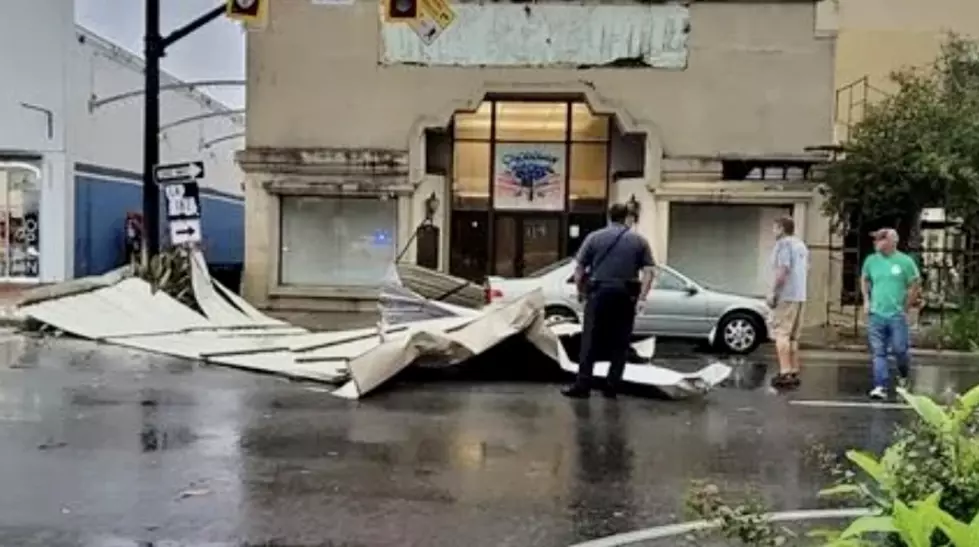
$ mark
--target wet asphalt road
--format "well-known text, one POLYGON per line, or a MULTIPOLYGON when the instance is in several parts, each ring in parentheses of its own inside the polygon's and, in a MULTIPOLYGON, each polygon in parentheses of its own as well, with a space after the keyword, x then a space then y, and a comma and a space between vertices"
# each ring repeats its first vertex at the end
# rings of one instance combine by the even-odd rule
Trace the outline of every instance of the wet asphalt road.
MULTIPOLYGON (((566 401, 547 383, 458 382, 404 384, 355 404, 331 397, 317 387, 70 340, 34 341, 12 338, 0 344, 0 546, 92 547, 249 546, 443 547, 566 546, 589 539, 682 520, 682 501, 691 479, 711 480, 732 493, 756 489, 776 510, 819 507, 815 494, 826 478, 806 458, 807 447, 818 441, 833 449, 882 447, 901 412, 893 410, 799 406, 790 400, 859 401, 868 386, 867 367, 857 363, 810 362, 804 387, 792 396, 777 395, 764 388, 765 362, 739 363, 733 383, 702 400, 679 402, 629 397, 612 402, 596 397, 586 402, 566 401)), ((935 392, 979 382, 979 369, 919 365, 914 381, 920 390, 935 392)))

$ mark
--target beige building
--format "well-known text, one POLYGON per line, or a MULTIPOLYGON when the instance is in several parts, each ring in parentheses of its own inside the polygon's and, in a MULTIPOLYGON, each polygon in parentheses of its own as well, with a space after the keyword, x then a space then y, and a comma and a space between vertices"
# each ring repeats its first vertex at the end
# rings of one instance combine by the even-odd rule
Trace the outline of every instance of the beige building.
MULTIPOLYGON (((588 232, 602 225, 608 203, 635 200, 642 208, 640 228, 652 241, 657 258, 712 286, 761 295, 768 282, 766 262, 773 218, 792 213, 803 236, 817 246, 829 237, 810 175, 822 157, 805 149, 832 141, 834 35, 818 29, 815 2, 786 0, 673 3, 450 3, 446 27, 384 22, 375 0, 330 5, 298 0, 273 3, 268 25, 248 36, 247 147, 238 158, 247 175, 245 294, 263 307, 347 310, 369 309, 393 259, 423 262, 476 281, 487 275, 522 275, 572 254, 588 232), (413 237, 430 207, 433 227, 413 237)), ((828 274, 816 255, 812 278, 828 274)))
POLYGON ((839 101, 836 107, 836 129, 838 139, 845 140, 849 134, 849 126, 862 119, 865 105, 879 99, 895 88, 889 77, 891 73, 902 68, 927 66, 935 59, 950 32, 975 38, 979 35, 979 3, 971 0, 935 0, 927 2, 916 0, 836 0, 822 5, 820 24, 837 28, 838 33, 835 75, 839 101))

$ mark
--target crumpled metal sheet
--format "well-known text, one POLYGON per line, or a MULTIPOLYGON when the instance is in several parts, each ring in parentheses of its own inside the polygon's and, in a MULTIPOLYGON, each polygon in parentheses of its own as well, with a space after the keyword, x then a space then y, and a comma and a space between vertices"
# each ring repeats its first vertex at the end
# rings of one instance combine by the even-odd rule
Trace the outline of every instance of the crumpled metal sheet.
MULTIPOLYGON (((367 395, 406 368, 421 361, 447 367, 461 363, 513 337, 523 336, 567 372, 576 373, 577 365, 567 354, 560 338, 579 335, 580 326, 569 324, 549 325, 544 320, 542 292, 535 291, 514 302, 471 310, 428 300, 401 286, 395 274, 383 288, 379 301, 382 319, 378 327, 334 332, 313 333, 266 316, 210 278, 201 256, 195 256, 192 271, 195 294, 203 315, 188 308, 139 279, 130 277, 91 291, 46 299, 21 308, 26 316, 81 337, 122 346, 297 379, 338 384, 332 394, 352 400, 367 395)), ((717 362, 688 375, 647 363, 631 363, 626 366, 625 381, 655 387, 676 398, 705 393, 730 376, 731 368, 717 362)), ((652 359, 656 340, 650 339, 633 345, 636 354, 644 361, 652 359)), ((596 363, 595 376, 605 376, 609 363, 596 363)))

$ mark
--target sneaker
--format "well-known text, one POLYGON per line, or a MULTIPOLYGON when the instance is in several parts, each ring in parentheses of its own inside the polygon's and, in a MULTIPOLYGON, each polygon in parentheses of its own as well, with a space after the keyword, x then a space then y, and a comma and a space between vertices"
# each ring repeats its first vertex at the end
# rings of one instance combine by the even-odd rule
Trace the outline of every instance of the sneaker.
POLYGON ((796 387, 796 378, 792 374, 786 373, 778 373, 771 380, 771 386, 776 389, 790 389, 796 387))
POLYGON ((790 373, 789 381, 792 388, 797 388, 801 386, 801 378, 799 373, 790 373))
POLYGON ((887 394, 886 390, 882 387, 877 386, 870 391, 868 395, 871 399, 878 400, 884 400, 887 398, 887 394))

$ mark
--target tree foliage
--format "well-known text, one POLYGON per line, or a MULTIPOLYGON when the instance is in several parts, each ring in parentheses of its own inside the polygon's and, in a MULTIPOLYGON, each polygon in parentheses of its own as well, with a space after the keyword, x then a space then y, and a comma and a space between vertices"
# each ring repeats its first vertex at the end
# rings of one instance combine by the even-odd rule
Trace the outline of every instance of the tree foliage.
POLYGON ((950 34, 935 62, 925 68, 905 69, 890 75, 897 87, 896 92, 869 106, 863 119, 854 126, 841 158, 829 166, 826 175, 824 211, 839 225, 849 221, 854 210, 858 211, 866 227, 890 224, 909 229, 923 209, 929 207, 944 207, 948 215, 963 219, 965 228, 979 227, 979 43, 950 34))

